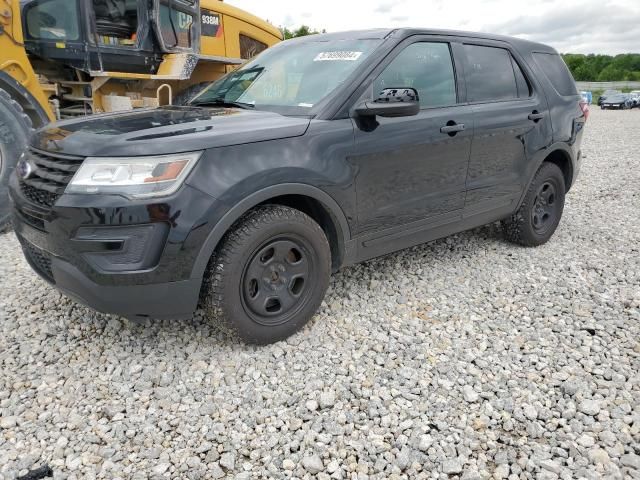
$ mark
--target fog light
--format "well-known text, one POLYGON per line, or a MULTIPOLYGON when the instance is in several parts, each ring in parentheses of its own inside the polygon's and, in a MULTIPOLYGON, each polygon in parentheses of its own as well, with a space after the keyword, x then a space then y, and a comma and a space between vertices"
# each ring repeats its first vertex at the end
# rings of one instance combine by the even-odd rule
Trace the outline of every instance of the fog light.
POLYGON ((88 262, 95 270, 109 273, 144 270, 150 269, 157 265, 168 235, 169 225, 162 223, 148 225, 117 227, 81 227, 73 240, 75 248, 81 252, 82 258, 88 262))

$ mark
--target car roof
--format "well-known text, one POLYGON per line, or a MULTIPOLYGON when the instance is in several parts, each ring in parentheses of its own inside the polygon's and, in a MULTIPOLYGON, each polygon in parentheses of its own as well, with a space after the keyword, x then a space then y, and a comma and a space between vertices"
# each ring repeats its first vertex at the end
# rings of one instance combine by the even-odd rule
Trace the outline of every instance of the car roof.
POLYGON ((402 28, 398 29, 380 29, 356 30, 321 34, 297 38, 296 41, 303 42, 345 40, 370 39, 378 39, 395 38, 400 40, 415 35, 432 35, 445 36, 466 37, 472 39, 488 40, 505 42, 511 44, 520 50, 524 50, 548 53, 557 53, 553 48, 547 45, 515 37, 483 33, 454 30, 434 29, 408 28, 402 28))
POLYGON ((390 29, 370 29, 366 30, 360 30, 346 31, 327 33, 297 37, 289 41, 294 41, 300 43, 324 41, 345 40, 383 39, 388 37, 394 30, 390 29))

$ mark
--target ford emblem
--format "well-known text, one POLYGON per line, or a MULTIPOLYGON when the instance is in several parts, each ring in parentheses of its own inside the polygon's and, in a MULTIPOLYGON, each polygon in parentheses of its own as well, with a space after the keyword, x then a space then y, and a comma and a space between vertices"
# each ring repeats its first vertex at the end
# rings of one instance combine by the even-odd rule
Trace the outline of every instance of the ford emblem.
POLYGON ((20 179, 25 180, 29 179, 33 173, 33 167, 31 163, 23 156, 20 160, 16 167, 16 171, 20 179))

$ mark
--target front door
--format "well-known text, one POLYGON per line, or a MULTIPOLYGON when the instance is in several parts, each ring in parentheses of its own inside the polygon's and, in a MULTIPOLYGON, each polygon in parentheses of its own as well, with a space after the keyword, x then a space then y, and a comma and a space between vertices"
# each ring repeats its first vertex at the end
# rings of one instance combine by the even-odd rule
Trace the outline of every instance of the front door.
POLYGON ((420 233, 431 226, 442 225, 459 219, 465 202, 465 186, 473 129, 473 115, 470 107, 459 104, 457 82, 450 44, 444 41, 420 41, 404 47, 375 80, 369 95, 374 97, 385 88, 414 87, 418 92, 422 109, 417 116, 398 118, 376 118, 374 125, 363 125, 356 118, 355 155, 350 159, 356 170, 357 211, 360 237, 367 239, 364 244, 375 245, 378 237, 383 244, 385 239, 397 237, 397 248, 420 242, 420 233))

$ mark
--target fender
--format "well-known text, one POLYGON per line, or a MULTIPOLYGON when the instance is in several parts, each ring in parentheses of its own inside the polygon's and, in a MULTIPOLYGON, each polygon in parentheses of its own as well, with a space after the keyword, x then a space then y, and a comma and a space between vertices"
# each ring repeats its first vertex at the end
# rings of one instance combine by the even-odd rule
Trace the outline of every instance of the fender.
POLYGON ((356 244, 352 241, 348 221, 342 209, 332 197, 321 189, 307 184, 295 183, 286 183, 268 187, 253 193, 231 208, 213 228, 198 255, 190 278, 202 280, 211 257, 219 242, 237 220, 254 207, 272 198, 285 195, 297 195, 306 196, 318 201, 324 206, 334 219, 339 243, 338 247, 342 265, 349 264, 355 256, 356 244))
POLYGON ((47 111, 28 90, 6 72, 0 70, 0 87, 9 93, 13 99, 17 101, 22 106, 24 111, 30 118, 35 129, 39 128, 54 120, 47 111))
POLYGON ((572 172, 572 185, 575 180, 576 175, 579 170, 575 156, 570 147, 565 143, 561 142, 557 142, 546 148, 537 152, 530 162, 526 174, 526 185, 516 207, 515 212, 519 209, 523 202, 536 173, 546 159, 552 154, 559 151, 570 161, 572 172))

